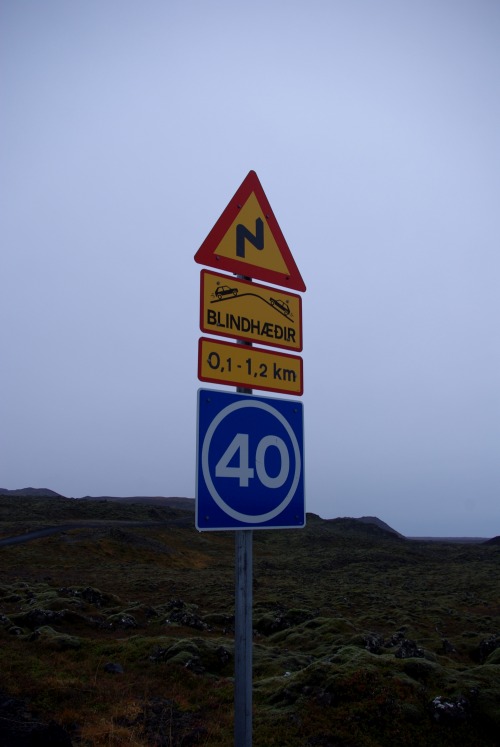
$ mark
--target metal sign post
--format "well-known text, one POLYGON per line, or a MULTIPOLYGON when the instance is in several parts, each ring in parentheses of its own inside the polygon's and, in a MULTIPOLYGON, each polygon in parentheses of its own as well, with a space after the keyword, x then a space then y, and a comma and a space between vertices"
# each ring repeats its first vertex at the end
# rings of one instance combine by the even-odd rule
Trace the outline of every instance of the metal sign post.
POLYGON ((236 393, 199 389, 198 397, 197 466, 195 524, 199 531, 235 530, 235 644, 234 747, 252 747, 253 549, 253 529, 302 528, 305 524, 303 449, 303 408, 301 403, 253 395, 253 388, 301 396, 303 392, 302 360, 300 356, 252 347, 252 343, 300 352, 302 348, 301 298, 289 290, 305 291, 306 287, 256 174, 251 170, 195 255, 195 261, 234 274, 236 278, 205 270, 201 272, 200 329, 209 334, 236 339, 236 343, 200 338, 198 352, 198 379, 237 387, 236 393), (252 277, 287 288, 283 291, 254 283, 252 277))
POLYGON ((234 741, 235 747, 252 747, 252 666, 253 658, 252 654, 253 634, 252 613, 253 597, 252 593, 253 575, 253 530, 236 530, 235 535, 235 681, 234 704, 234 741))
MULTIPOLYGON (((235 659, 234 722, 234 747, 252 747, 253 719, 253 607, 253 530, 236 530, 235 535, 235 630, 234 653, 235 659)), ((243 394, 252 394, 252 390, 238 386, 236 392, 243 394)), ((239 340, 238 344, 251 348, 251 343, 239 340)))

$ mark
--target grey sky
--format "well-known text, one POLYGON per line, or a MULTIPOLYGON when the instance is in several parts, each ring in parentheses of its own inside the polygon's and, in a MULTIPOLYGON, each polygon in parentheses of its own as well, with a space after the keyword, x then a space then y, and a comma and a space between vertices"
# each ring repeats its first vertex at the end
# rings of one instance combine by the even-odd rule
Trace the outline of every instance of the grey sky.
POLYGON ((1 326, 0 487, 46 486, 69 496, 146 494, 194 496, 199 272, 192 257, 250 168, 256 170, 308 288, 303 297, 307 508, 325 517, 377 515, 405 534, 490 536, 500 533, 500 360, 498 322, 500 315, 500 6, 491 0, 252 2, 24 0, 0 5, 1 326))

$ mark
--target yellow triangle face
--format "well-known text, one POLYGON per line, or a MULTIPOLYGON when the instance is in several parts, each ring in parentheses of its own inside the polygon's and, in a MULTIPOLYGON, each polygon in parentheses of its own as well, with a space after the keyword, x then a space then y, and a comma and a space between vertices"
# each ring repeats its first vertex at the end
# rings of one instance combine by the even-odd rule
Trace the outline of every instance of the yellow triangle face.
POLYGON ((237 217, 227 231, 217 248, 215 254, 233 260, 239 260, 253 266, 281 273, 287 275, 290 271, 274 238, 265 216, 254 193, 252 192, 239 212, 237 217))

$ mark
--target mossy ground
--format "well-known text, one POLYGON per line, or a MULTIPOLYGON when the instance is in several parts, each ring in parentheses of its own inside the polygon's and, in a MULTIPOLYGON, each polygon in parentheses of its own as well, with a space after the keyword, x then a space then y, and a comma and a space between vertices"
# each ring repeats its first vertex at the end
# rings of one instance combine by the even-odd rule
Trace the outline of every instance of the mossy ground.
MULTIPOLYGON (((438 746, 498 747, 500 730, 500 548, 496 546, 406 541, 364 528, 311 518, 303 531, 254 532, 254 745, 265 747, 314 747, 438 746)), ((2 498, 3 536, 67 520, 102 520, 101 526, 87 526, 0 550, 0 690, 28 700, 41 719, 54 719, 70 731, 74 745, 233 745, 234 589, 234 536, 230 533, 197 534, 190 514, 158 508, 153 518, 147 507, 71 502, 36 501, 36 511, 18 499, 2 498), (120 520, 158 522, 147 526, 115 525, 120 520)))

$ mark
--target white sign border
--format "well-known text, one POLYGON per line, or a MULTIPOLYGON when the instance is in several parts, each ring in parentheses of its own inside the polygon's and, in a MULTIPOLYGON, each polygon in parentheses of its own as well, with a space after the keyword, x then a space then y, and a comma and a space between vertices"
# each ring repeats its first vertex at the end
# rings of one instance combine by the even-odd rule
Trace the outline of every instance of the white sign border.
POLYGON ((257 399, 244 399, 227 406, 217 413, 206 432, 203 442, 201 458, 202 473, 208 490, 213 500, 224 513, 235 520, 248 524, 260 524, 271 520, 283 512, 292 500, 294 496, 301 477, 302 463, 299 445, 294 432, 287 420, 279 411, 270 405, 257 399), (274 509, 264 514, 258 515, 243 514, 230 507, 219 494, 210 475, 209 452, 212 438, 217 428, 227 415, 244 407, 252 407, 266 411, 275 417, 285 429, 291 440, 295 456, 295 472, 291 487, 282 502, 274 509))

